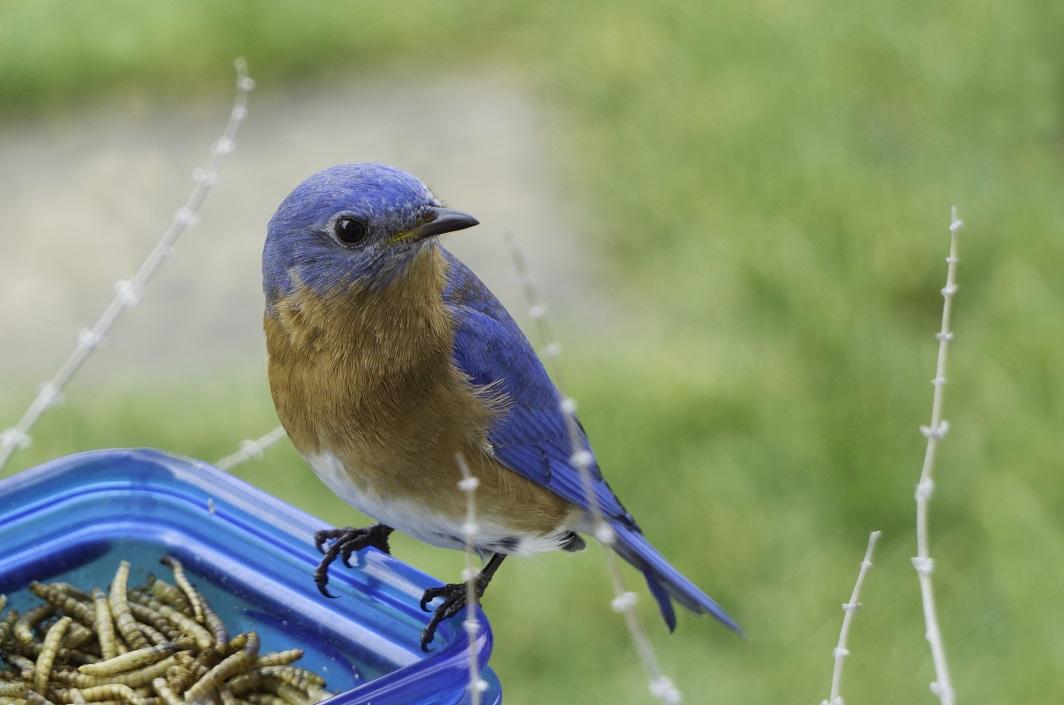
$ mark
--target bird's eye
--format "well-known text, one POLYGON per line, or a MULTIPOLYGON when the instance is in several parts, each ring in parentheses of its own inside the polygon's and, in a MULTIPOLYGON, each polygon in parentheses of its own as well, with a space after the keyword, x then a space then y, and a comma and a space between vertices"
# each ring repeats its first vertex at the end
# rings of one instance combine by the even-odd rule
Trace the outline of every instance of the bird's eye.
POLYGON ((334 226, 334 231, 337 238, 341 243, 350 244, 358 244, 364 240, 368 234, 368 230, 365 222, 359 219, 350 217, 338 218, 334 226))

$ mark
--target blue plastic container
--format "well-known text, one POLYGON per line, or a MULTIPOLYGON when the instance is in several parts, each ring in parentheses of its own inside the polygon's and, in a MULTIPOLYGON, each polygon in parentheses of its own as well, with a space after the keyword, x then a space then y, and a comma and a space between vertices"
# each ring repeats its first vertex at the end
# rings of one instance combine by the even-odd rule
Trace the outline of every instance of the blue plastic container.
MULTIPOLYGON (((38 602, 25 588, 31 579, 46 582, 64 580, 80 586, 107 586, 123 558, 134 565, 129 584, 143 583, 147 573, 168 574, 158 561, 165 553, 178 557, 232 632, 258 630, 264 651, 298 647, 306 653, 297 664, 323 674, 329 690, 340 694, 327 701, 330 705, 385 704, 457 705, 468 701, 468 639, 459 617, 442 623, 429 654, 421 652, 418 636, 429 618, 417 605, 424 590, 441 583, 374 549, 361 552, 351 571, 338 564, 330 573, 330 588, 340 599, 320 596, 311 576, 320 558, 313 545, 314 532, 327 526, 319 520, 207 464, 150 450, 92 451, 59 459, 0 481, 0 589, 19 610, 38 602)), ((481 702, 490 705, 502 702, 499 682, 487 664, 493 641, 485 616, 478 610, 480 626, 475 644, 482 678, 489 684, 481 702)))

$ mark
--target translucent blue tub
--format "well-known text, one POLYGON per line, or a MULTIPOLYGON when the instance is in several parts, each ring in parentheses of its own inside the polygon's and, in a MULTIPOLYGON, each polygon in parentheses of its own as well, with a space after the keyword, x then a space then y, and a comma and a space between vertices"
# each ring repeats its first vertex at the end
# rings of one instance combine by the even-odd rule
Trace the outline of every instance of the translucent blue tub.
MULTIPOLYGON (((313 534, 326 524, 207 464, 150 450, 110 450, 89 452, 63 458, 0 481, 0 589, 20 611, 38 601, 25 589, 29 581, 68 581, 78 586, 107 586, 122 559, 133 563, 130 585, 143 583, 147 573, 168 574, 158 561, 165 553, 177 556, 232 632, 258 630, 264 651, 298 647, 306 653, 297 665, 319 672, 336 695, 329 705, 394 704, 456 705, 468 701, 468 640, 459 617, 442 623, 429 655, 420 651, 419 636, 429 617, 417 605, 424 590, 440 582, 372 549, 360 553, 354 570, 330 570, 330 588, 340 599, 320 596, 311 576, 320 558, 313 545, 313 534)), ((481 700, 486 705, 501 703, 501 685, 487 664, 493 640, 485 617, 478 611, 480 626, 475 644, 481 676, 489 685, 481 700)))

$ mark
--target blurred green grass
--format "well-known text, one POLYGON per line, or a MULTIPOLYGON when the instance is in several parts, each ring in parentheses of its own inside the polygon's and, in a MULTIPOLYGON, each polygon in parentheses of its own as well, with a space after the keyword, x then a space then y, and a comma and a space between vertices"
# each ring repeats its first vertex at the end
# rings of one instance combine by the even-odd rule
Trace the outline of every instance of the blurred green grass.
MULTIPOLYGON (((228 61, 244 54, 259 81, 287 81, 339 67, 505 64, 526 75, 564 117, 557 143, 567 186, 584 196, 597 249, 642 308, 616 341, 565 331, 567 379, 610 481, 666 555, 731 610, 751 636, 745 641, 690 617, 669 637, 648 603, 641 610, 665 668, 692 702, 818 702, 828 694, 832 649, 869 530, 885 531, 852 634, 843 691, 849 702, 928 702, 931 671, 914 571, 913 499, 923 448, 917 426, 928 421, 949 211, 955 203, 969 224, 962 233, 960 284, 945 414, 954 427, 940 451, 932 513, 936 588, 953 673, 962 703, 1056 702, 1064 688, 1064 615, 1057 596, 1064 581, 1064 444, 1063 179, 1064 54, 1057 49, 1064 6, 1051 2, 846 5, 842 3, 541 3, 512 6, 422 1, 386 4, 192 3, 0 3, 0 115, 11 120, 112 98, 130 90, 183 94, 229 84, 228 61)), ((609 611, 608 582, 596 548, 581 556, 555 555, 508 563, 485 602, 497 636, 494 664, 511 702, 649 702, 643 677, 619 619, 609 611)), ((258 360, 222 380, 94 382, 85 378, 41 424, 15 468, 91 447, 146 445, 213 460, 276 423, 258 360)), ((336 524, 352 523, 351 512, 319 484, 286 446, 236 473, 336 524)), ((403 540, 396 549, 404 559, 445 579, 458 574, 461 557, 403 540)), ((25 395, 10 393, 0 403, 1 418, 16 419, 25 395)))

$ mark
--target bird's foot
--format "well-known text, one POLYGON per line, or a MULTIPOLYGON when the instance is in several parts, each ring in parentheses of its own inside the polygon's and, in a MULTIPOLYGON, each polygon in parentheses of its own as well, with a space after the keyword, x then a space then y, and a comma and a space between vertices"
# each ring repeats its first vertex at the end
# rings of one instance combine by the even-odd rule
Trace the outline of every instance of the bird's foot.
MULTIPOLYGON (((468 605, 468 583, 457 583, 426 589, 420 603, 421 609, 427 612, 429 603, 438 598, 443 598, 443 602, 436 608, 431 619, 422 632, 420 641, 422 650, 428 652, 438 626, 442 622, 461 613, 468 605)), ((473 580, 473 584, 475 595, 474 600, 478 604, 494 574, 505 556, 501 554, 495 554, 473 580)))
POLYGON ((390 553, 388 538, 393 529, 382 524, 376 524, 366 528, 354 528, 350 527, 318 531, 315 535, 315 547, 324 555, 314 573, 314 580, 320 592, 327 597, 338 597, 329 592, 326 587, 328 580, 328 569, 337 557, 341 558, 345 566, 351 567, 350 558, 353 553, 368 547, 374 547, 389 555, 390 553), (329 546, 325 547, 326 541, 333 541, 329 546))
MULTIPOLYGON (((444 598, 443 602, 436 608, 431 619, 421 634, 421 649, 428 653, 430 644, 434 638, 437 627, 443 621, 459 614, 465 609, 468 603, 468 587, 466 583, 456 583, 426 590, 421 600, 421 609, 429 612, 428 604, 439 596, 444 598)), ((483 593, 483 589, 478 583, 476 598, 478 602, 483 593)))

